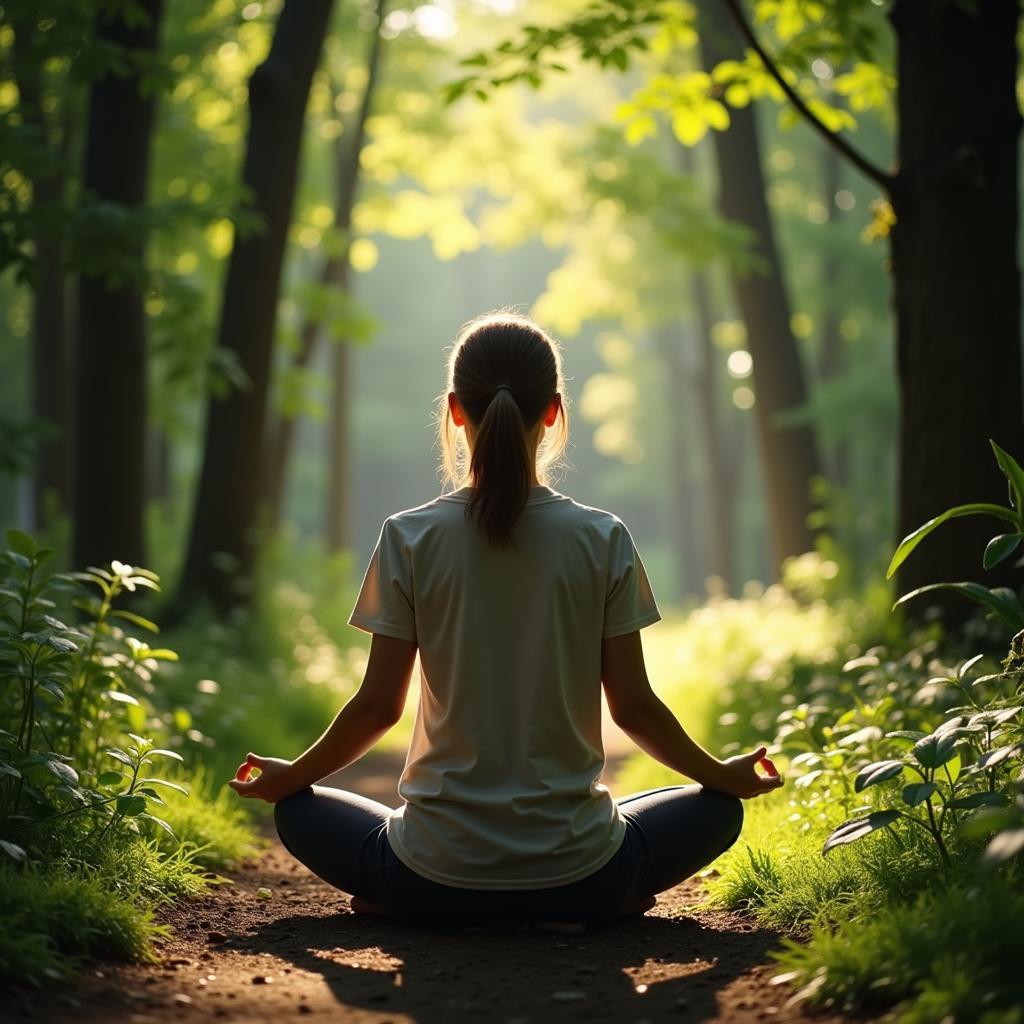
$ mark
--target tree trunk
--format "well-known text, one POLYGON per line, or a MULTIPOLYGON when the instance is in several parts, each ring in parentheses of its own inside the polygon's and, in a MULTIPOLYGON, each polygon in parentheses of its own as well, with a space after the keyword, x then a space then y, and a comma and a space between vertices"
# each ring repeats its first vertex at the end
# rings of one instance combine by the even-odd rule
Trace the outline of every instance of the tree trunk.
MULTIPOLYGON (((807 522, 812 509, 811 481, 820 471, 813 433, 809 425, 781 426, 779 416, 804 405, 807 397, 804 375, 790 324, 790 309, 767 203, 754 108, 731 109, 731 125, 727 131, 713 133, 718 169, 720 207, 724 216, 747 227, 751 235, 751 254, 755 262, 749 272, 732 270, 733 287, 746 327, 749 348, 753 361, 753 384, 756 397, 755 410, 768 509, 773 563, 777 566, 785 559, 813 548, 813 533, 807 522)), ((711 70, 723 59, 742 59, 742 52, 726 9, 715 0, 707 0, 700 6, 700 43, 704 68, 711 70)))
MULTIPOLYGON (((33 526, 42 528, 53 513, 64 514, 71 510, 72 490, 71 461, 72 417, 72 386, 71 357, 66 311, 64 245, 53 232, 40 228, 35 235, 32 326, 32 418, 44 422, 54 432, 37 443, 33 482, 33 526)), ((52 147, 57 143, 42 104, 42 66, 33 44, 39 18, 35 11, 12 12, 12 22, 15 29, 14 68, 19 96, 18 109, 24 124, 32 129, 40 146, 52 147)), ((59 166, 52 166, 32 177, 33 214, 60 207, 64 192, 65 178, 59 166)))
MULTIPOLYGON (((73 565, 100 565, 114 559, 136 564, 145 563, 144 521, 147 384, 146 333, 141 273, 145 257, 145 233, 132 228, 111 239, 109 249, 97 253, 97 273, 82 272, 79 287, 79 343, 76 376, 73 565), (107 275, 104 265, 114 262, 138 269, 136 274, 107 275)), ((134 70, 126 74, 107 73, 92 84, 82 185, 98 201, 140 211, 146 199, 154 105, 154 95, 142 91, 141 75, 134 70)), ((96 39, 138 54, 155 54, 162 14, 162 0, 138 0, 142 17, 126 19, 117 14, 99 14, 96 21, 96 39)))
MULTIPOLYGON (((898 527, 902 537, 948 507, 970 501, 1006 501, 1006 483, 992 460, 989 437, 1018 457, 1024 456, 1021 385, 1020 282, 1017 250, 1020 117, 1016 101, 1018 0, 989 0, 975 5, 899 0, 891 14, 897 35, 899 142, 899 169, 892 193, 897 221, 892 233, 901 407, 898 527)), ((982 574, 981 556, 986 539, 1006 528, 994 520, 960 519, 927 542, 906 562, 899 578, 901 593, 935 581, 1020 582, 1010 560, 997 571, 982 574)), ((971 609, 962 602, 947 608, 955 618, 971 609)))
POLYGON ((708 493, 708 509, 710 525, 710 558, 709 573, 723 580, 725 592, 731 592, 737 583, 735 563, 735 508, 738 472, 740 463, 738 443, 727 441, 723 427, 715 362, 716 354, 712 336, 713 320, 706 273, 694 272, 691 285, 695 314, 695 336, 699 352, 694 391, 699 435, 703 440, 707 465, 708 493))
MULTIPOLYGON (((347 293, 349 286, 348 257, 352 215, 359 182, 360 158, 365 137, 365 129, 379 76, 382 41, 381 29, 385 8, 385 0, 378 0, 376 21, 367 56, 367 77, 359 107, 351 123, 336 142, 334 152, 335 205, 333 227, 344 241, 341 252, 326 259, 319 275, 320 283, 347 293)), ((348 374, 349 355, 345 339, 336 339, 331 358, 333 382, 328 441, 328 494, 326 510, 326 534, 329 551, 344 548, 350 539, 346 507, 349 463, 347 418, 348 374)), ((266 493, 269 504, 271 527, 277 529, 283 514, 288 467, 297 425, 296 416, 282 416, 268 446, 266 493)), ((299 350, 293 363, 294 367, 308 367, 321 332, 321 323, 308 317, 303 325, 299 350)))
POLYGON ((681 596, 701 596, 704 592, 703 582, 709 572, 699 542, 703 532, 700 512, 696 498, 697 489, 692 468, 694 462, 693 435, 689 421, 688 408, 694 393, 694 380, 687 365, 686 336, 678 325, 665 324, 655 329, 655 339, 662 358, 668 426, 668 461, 667 474, 670 496, 671 534, 676 557, 678 583, 681 596))
MULTIPOLYGON (((821 287, 823 294, 821 349, 818 366, 820 379, 825 382, 839 377, 845 368, 845 359, 839 325, 841 314, 837 301, 840 283, 840 267, 833 240, 829 238, 830 243, 821 261, 821 287)), ((842 216, 835 197, 841 186, 842 164, 840 155, 834 147, 825 146, 822 156, 823 190, 829 225, 834 227, 842 216)), ((831 447, 829 462, 829 477, 834 487, 843 488, 848 484, 850 459, 849 440, 844 437, 836 437, 831 447)))
POLYGON ((235 353, 248 378, 247 386, 209 403, 203 464, 179 598, 206 597, 223 609, 246 601, 255 565, 257 529, 262 485, 261 462, 277 309, 286 239, 293 208, 306 106, 313 75, 318 63, 333 0, 286 0, 278 19, 271 48, 266 60, 254 71, 249 84, 250 121, 243 177, 252 197, 252 208, 262 216, 263 228, 258 233, 236 238, 227 273, 218 339, 219 344, 235 353))
POLYGON ((328 465, 328 480, 325 529, 327 550, 333 553, 343 550, 351 544, 352 537, 349 498, 351 471, 350 419, 348 401, 350 386, 351 345, 343 339, 335 342, 331 351, 332 371, 332 390, 327 451, 328 465))

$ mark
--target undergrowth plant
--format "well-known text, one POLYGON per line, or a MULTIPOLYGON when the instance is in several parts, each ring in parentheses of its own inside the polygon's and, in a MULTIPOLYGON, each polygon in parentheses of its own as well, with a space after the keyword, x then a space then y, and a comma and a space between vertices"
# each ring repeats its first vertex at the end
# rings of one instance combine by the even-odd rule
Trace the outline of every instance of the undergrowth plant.
POLYGON ((146 826, 170 830, 169 824, 152 811, 163 804, 160 789, 182 789, 180 784, 161 777, 159 764, 182 757, 141 734, 149 718, 143 703, 159 661, 175 659, 174 652, 152 647, 125 632, 122 622, 155 633, 157 626, 134 611, 117 606, 118 599, 141 588, 159 590, 159 581, 153 573, 118 562, 81 573, 45 575, 45 565, 54 551, 38 547, 28 535, 12 529, 6 534, 10 548, 1 555, 6 574, 0 589, 0 682, 0 843, 7 857, 24 862, 32 852, 52 854, 50 839, 58 822, 75 816, 80 824, 79 843, 97 844, 123 830, 137 835, 146 826), (71 626, 57 616, 60 602, 83 619, 71 626))
POLYGON ((8 549, 0 555, 0 982, 39 983, 65 975, 77 962, 94 956, 143 957, 151 955, 151 939, 162 931, 152 912, 161 902, 200 895, 216 877, 210 870, 238 861, 253 849, 253 833, 241 808, 212 786, 202 769, 187 769, 175 745, 182 741, 167 724, 174 711, 162 690, 161 666, 176 659, 175 653, 148 641, 159 629, 131 596, 160 590, 155 573, 118 562, 77 573, 47 574, 52 552, 16 529, 7 532, 8 549), (200 799, 189 799, 189 788, 199 788, 200 799))

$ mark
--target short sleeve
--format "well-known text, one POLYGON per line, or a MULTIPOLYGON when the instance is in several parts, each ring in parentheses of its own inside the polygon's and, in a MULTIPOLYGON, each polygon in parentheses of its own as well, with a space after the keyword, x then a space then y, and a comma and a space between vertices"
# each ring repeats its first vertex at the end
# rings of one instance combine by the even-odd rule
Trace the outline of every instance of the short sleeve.
POLYGON ((608 570, 603 632, 603 639, 628 634, 660 620, 661 616, 645 569, 626 526, 616 519, 610 536, 608 558, 608 570))
POLYGON ((411 566, 407 549, 393 518, 384 522, 378 541, 367 568, 353 611, 348 620, 350 624, 371 633, 412 641, 417 639, 414 608, 411 566))

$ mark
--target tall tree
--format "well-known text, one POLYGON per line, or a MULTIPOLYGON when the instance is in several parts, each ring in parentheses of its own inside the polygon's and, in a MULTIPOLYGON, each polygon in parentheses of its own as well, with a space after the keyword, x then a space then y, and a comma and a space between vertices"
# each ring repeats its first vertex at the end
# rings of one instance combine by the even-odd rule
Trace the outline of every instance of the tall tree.
MULTIPOLYGON (((1019 3, 1015 0, 989 0, 975 5, 898 0, 891 13, 897 37, 899 138, 898 169, 890 189, 896 218, 892 238, 901 411, 898 527, 903 536, 946 508, 969 501, 1004 500, 1005 484, 989 457, 988 438, 1018 454, 1024 452, 1024 437, 1021 383, 1020 272, 1018 252, 1020 115, 1017 100, 1019 3)), ((904 590, 940 580, 976 579, 984 542, 998 529, 961 519, 960 532, 905 563, 899 578, 904 590)))
POLYGON ((249 83, 249 123, 243 179, 251 194, 251 207, 262 219, 262 230, 235 239, 227 271, 218 337, 219 344, 234 354, 248 379, 246 386, 209 402, 202 468, 179 598, 203 596, 224 608, 243 601, 254 569, 262 480, 259 464, 264 436, 277 307, 286 242, 294 202, 303 127, 309 91, 322 47, 334 0, 285 0, 266 60, 254 71, 249 83))
MULTIPOLYGON (((349 257, 352 216, 360 175, 360 157, 364 143, 366 122, 369 116, 378 79, 383 36, 380 32, 386 3, 379 1, 367 56, 366 78, 358 107, 342 133, 335 141, 332 152, 332 175, 335 190, 333 227, 339 244, 325 256, 318 275, 319 285, 346 294, 349 290, 349 257)), ((346 337, 336 337, 330 358, 332 382, 327 454, 328 496, 325 510, 328 550, 344 549, 350 539, 346 497, 349 477, 348 404, 349 343, 346 337)), ((271 529, 278 527, 283 513, 287 473, 297 426, 297 416, 282 414, 272 428, 266 445, 265 492, 271 529)), ((310 312, 303 322, 297 351, 291 364, 293 369, 308 368, 323 332, 323 324, 319 315, 310 312)))
POLYGON ((101 564, 115 558, 132 563, 144 562, 145 445, 147 421, 146 329, 143 303, 146 201, 155 100, 145 72, 156 51, 163 8, 162 0, 136 0, 132 4, 105 5, 95 19, 95 39, 109 53, 118 54, 94 79, 90 93, 82 186, 96 202, 93 264, 83 266, 79 286, 75 415, 73 560, 78 565, 101 564))
MULTIPOLYGON (((1024 451, 1024 402, 1021 389, 1020 276, 1018 248, 1020 115, 1017 98, 1019 4, 1014 0, 989 0, 985 4, 961 5, 939 0, 897 0, 890 13, 897 44, 897 169, 892 175, 881 171, 820 120, 782 75, 743 16, 738 0, 726 2, 742 33, 800 114, 832 145, 888 195, 893 211, 891 238, 901 412, 897 525, 902 536, 947 508, 970 501, 999 501, 1004 495, 1004 483, 989 461, 987 440, 992 437, 1011 450, 1024 451)), ((972 520, 960 520, 943 545, 903 564, 900 589, 977 577, 980 551, 991 530, 972 520)), ((963 616, 963 604, 946 604, 947 615, 963 616)), ((998 576, 1012 579, 1006 562, 998 576)))
POLYGON ((34 6, 15 4, 10 15, 15 34, 13 63, 23 126, 31 133, 41 158, 33 173, 28 174, 33 189, 32 206, 35 227, 33 277, 32 350, 32 416, 47 425, 47 434, 37 444, 34 479, 34 515, 37 526, 43 523, 48 512, 69 513, 72 502, 72 389, 71 352, 66 304, 66 256, 64 242, 51 225, 59 216, 64 200, 69 133, 67 124, 60 124, 60 116, 48 112, 54 95, 45 98, 44 66, 47 55, 47 34, 39 31, 40 14, 34 6))
MULTIPOLYGON (((748 346, 752 357, 756 418, 764 484, 769 507, 769 529, 776 563, 813 548, 813 534, 807 522, 812 511, 811 484, 820 471, 814 436, 809 424, 783 425, 779 417, 806 404, 807 394, 804 373, 790 323, 791 311, 766 193, 754 106, 733 110, 728 130, 714 133, 720 205, 723 215, 749 229, 753 261, 749 269, 731 268, 733 290, 746 327, 748 346)), ((742 56, 738 38, 726 10, 715 0, 700 6, 700 45, 703 64, 709 72, 725 60, 736 60, 742 56)))

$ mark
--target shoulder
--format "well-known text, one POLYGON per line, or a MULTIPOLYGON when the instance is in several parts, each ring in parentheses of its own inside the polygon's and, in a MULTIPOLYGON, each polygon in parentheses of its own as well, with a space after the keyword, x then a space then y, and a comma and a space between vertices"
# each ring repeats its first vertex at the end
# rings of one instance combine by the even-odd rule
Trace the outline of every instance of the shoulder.
POLYGON ((559 505, 565 516, 572 519, 584 528, 606 539, 610 540, 621 535, 629 536, 629 532, 623 520, 614 513, 600 508, 584 505, 570 498, 566 498, 559 505))
POLYGON ((384 520, 381 531, 381 539, 396 540, 409 544, 437 526, 455 518, 465 518, 465 503, 451 500, 444 494, 426 503, 394 513, 384 520))

